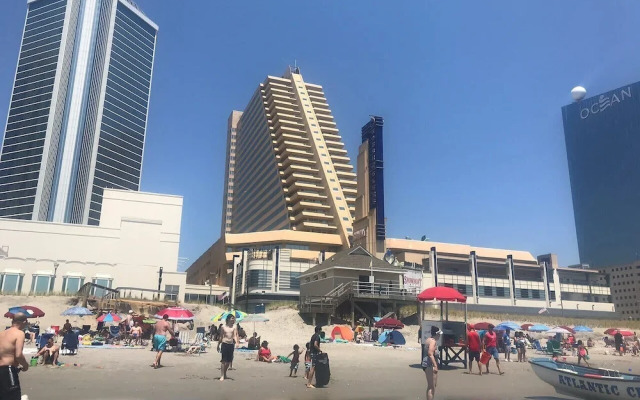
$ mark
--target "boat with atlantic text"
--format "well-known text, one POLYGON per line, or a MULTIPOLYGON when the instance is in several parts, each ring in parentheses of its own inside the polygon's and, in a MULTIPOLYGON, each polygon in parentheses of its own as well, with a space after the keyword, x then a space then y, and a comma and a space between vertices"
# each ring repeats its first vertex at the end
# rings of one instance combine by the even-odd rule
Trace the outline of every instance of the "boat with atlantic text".
POLYGON ((535 374, 542 380, 554 387, 558 393, 572 396, 582 399, 607 400, 618 399, 640 399, 640 376, 607 369, 591 368, 584 366, 556 361, 549 358, 534 358, 529 361, 535 374))

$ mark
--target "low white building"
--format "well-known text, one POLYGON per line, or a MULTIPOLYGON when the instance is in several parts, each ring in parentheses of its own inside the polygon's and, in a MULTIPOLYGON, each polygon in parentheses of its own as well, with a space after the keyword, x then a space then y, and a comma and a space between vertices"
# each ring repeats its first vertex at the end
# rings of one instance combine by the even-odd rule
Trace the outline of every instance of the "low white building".
MULTIPOLYGON (((0 218, 0 294, 13 294, 75 293, 83 284, 90 282, 111 288, 120 288, 123 295, 143 296, 148 298, 152 294, 134 290, 133 288, 157 290, 162 267, 161 289, 171 293, 167 296, 173 300, 183 301, 186 297, 186 273, 177 271, 183 198, 178 196, 109 189, 104 190, 101 218, 98 226, 6 219, 0 218)), ((209 293, 212 288, 208 286, 197 291, 209 293)), ((93 292, 100 297, 100 288, 93 292)))

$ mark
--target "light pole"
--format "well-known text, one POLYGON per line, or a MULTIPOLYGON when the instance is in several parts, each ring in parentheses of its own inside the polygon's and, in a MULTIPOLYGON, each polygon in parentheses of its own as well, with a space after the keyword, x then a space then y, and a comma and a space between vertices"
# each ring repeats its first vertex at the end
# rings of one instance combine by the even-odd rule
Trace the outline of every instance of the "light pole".
POLYGON ((57 276, 57 270, 59 266, 59 264, 58 262, 54 262, 54 273, 52 281, 50 285, 50 292, 53 292, 54 287, 56 278, 57 276))
POLYGON ((161 285, 162 281, 163 267, 159 267, 158 287, 158 300, 160 300, 160 295, 161 285))
POLYGON ((213 305, 212 296, 212 292, 213 278, 211 277, 215 277, 215 273, 211 272, 209 274, 209 285, 210 289, 209 300, 209 304, 212 305, 213 305))

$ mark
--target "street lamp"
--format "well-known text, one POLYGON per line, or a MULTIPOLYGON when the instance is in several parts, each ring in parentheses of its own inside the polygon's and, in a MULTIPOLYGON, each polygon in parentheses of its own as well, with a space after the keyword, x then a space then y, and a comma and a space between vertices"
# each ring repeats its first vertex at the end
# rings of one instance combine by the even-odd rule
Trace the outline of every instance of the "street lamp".
POLYGON ((54 273, 52 281, 50 285, 50 292, 53 292, 54 287, 56 278, 57 276, 57 270, 59 266, 59 264, 58 262, 54 262, 54 273))
POLYGON ((212 277, 215 277, 216 274, 214 272, 210 272, 209 275, 209 285, 210 289, 209 300, 210 305, 213 305, 212 296, 212 289, 213 281, 212 277))

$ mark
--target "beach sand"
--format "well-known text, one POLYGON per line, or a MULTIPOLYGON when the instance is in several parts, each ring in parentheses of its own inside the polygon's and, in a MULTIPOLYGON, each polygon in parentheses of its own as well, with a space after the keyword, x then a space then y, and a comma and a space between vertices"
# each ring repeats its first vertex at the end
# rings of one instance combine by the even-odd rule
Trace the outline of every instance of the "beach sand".
MULTIPOLYGON (((216 352, 215 345, 202 355, 187 355, 179 353, 166 353, 163 358, 164 367, 156 370, 150 367, 155 355, 149 348, 125 349, 103 349, 81 348, 78 355, 60 357, 63 367, 37 366, 20 375, 23 391, 31 399, 65 400, 74 399, 215 399, 249 400, 254 399, 425 399, 426 381, 424 373, 420 367, 420 351, 417 339, 418 326, 407 326, 402 332, 407 340, 407 346, 395 349, 345 343, 328 343, 321 346, 329 354, 332 377, 327 388, 307 389, 303 378, 304 366, 298 372, 299 378, 289 378, 289 364, 254 362, 255 353, 236 352, 234 366, 236 370, 229 372, 230 381, 219 382, 220 355, 216 352)), ((520 399, 543 400, 568 399, 569 397, 557 395, 552 387, 539 380, 533 373, 528 363, 501 363, 505 375, 499 376, 492 360, 490 376, 468 375, 461 367, 440 370, 436 399, 520 399)), ((255 329, 263 340, 268 340, 273 354, 287 356, 295 343, 303 347, 313 333, 313 327, 305 324, 295 310, 282 309, 266 312, 269 322, 256 324, 255 329)), ((62 311, 71 306, 65 297, 20 297, 0 296, 0 309, 20 304, 36 305, 48 314, 40 320, 40 326, 63 325, 65 317, 59 316, 62 311)), ((598 347, 591 350, 591 362, 596 366, 640 373, 640 358, 631 356, 619 357, 611 355, 611 350, 598 347)), ((195 326, 208 326, 213 315, 222 310, 216 307, 186 305, 196 313, 195 326)), ((95 324, 93 317, 72 318, 72 325, 95 324)), ((249 335, 253 330, 253 323, 241 324, 249 335)), ((597 332, 591 335, 601 347, 601 333, 597 332)), ((567 362, 577 362, 575 357, 567 356, 567 362)), ((529 349, 528 357, 536 357, 535 352, 529 349)), ((332 327, 323 327, 328 336, 332 327)), ((34 351, 33 346, 28 346, 26 352, 34 351)))

